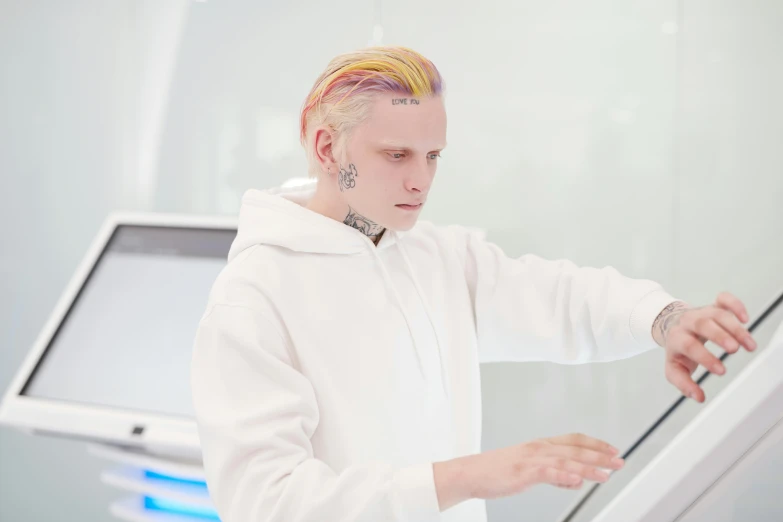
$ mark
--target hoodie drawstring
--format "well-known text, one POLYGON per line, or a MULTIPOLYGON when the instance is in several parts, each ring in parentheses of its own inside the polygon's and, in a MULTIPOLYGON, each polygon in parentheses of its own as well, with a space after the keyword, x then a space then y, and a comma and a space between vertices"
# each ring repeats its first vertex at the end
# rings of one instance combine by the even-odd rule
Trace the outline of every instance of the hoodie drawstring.
MULTIPOLYGON (((424 297, 424 293, 421 288, 416 277, 409 259, 399 239, 396 243, 405 262, 409 274, 422 304, 424 308, 429 322, 433 330, 438 351, 441 375, 442 388, 447 397, 450 396, 450 388, 444 368, 444 362, 441 344, 441 340, 432 318, 432 311, 424 297)), ((419 348, 411 326, 412 322, 404 305, 403 301, 391 279, 387 270, 377 251, 377 247, 373 247, 372 251, 378 262, 381 268, 385 282, 390 289, 395 298, 404 318, 414 344, 414 349, 416 353, 417 359, 422 376, 426 377, 424 366, 419 348)))
POLYGON ((432 311, 425 297, 425 294, 420 286, 406 251, 401 241, 397 241, 397 245, 405 262, 412 280, 426 313, 429 322, 433 330, 436 340, 440 364, 442 382, 444 391, 448 398, 450 395, 450 387, 444 367, 444 356, 442 348, 441 338, 435 325, 432 311))

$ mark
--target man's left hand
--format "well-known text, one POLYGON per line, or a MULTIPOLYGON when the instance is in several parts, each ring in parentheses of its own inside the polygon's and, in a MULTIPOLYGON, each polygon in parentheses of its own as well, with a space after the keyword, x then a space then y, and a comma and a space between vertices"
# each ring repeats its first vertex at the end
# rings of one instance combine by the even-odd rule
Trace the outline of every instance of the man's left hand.
POLYGON ((714 304, 693 309, 683 302, 673 303, 665 308, 654 322, 653 335, 657 343, 664 347, 666 352, 665 373, 667 380, 687 396, 701 403, 705 400, 704 392, 691 377, 700 364, 714 374, 721 375, 725 374, 725 368, 721 361, 704 346, 707 341, 711 341, 729 353, 736 353, 742 346, 749 351, 756 349, 756 344, 749 332, 742 324, 748 322, 749 318, 744 304, 732 294, 725 292, 719 295, 714 304))

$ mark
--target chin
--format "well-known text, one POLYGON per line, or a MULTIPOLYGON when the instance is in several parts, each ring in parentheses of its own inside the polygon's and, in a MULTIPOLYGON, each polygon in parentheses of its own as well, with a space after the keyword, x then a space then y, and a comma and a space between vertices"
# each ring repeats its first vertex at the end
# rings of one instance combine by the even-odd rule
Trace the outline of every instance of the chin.
POLYGON ((395 212, 387 215, 387 219, 385 220, 384 227, 393 231, 406 232, 415 227, 420 215, 421 208, 414 211, 409 211, 398 208, 395 208, 395 212))
POLYGON ((400 232, 406 232, 412 229, 416 224, 418 220, 418 217, 411 218, 413 219, 403 221, 399 220, 386 226, 389 230, 400 232))

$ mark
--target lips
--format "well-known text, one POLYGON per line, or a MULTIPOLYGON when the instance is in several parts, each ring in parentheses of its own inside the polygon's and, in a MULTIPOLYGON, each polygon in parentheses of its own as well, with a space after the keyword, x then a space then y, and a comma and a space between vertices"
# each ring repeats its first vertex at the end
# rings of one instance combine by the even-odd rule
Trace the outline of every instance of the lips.
POLYGON ((415 210, 421 207, 422 203, 417 203, 419 204, 414 204, 410 205, 406 204, 400 204, 396 205, 397 207, 402 208, 408 210, 415 210))

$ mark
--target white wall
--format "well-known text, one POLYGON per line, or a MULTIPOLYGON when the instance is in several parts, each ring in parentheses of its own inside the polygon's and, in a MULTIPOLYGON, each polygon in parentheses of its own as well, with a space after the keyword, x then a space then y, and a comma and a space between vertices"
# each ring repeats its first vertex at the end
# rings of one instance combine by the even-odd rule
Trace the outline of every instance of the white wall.
MULTIPOLYGON (((433 0, 311 2, 98 0, 0 0, 0 225, 5 238, 0 255, 0 289, 5 297, 0 314, 0 388, 5 388, 106 213, 114 208, 233 214, 245 188, 269 186, 306 173, 297 133, 297 112, 314 79, 333 55, 368 44, 380 24, 383 43, 413 46, 431 58, 446 76, 450 139, 425 219, 482 226, 511 256, 531 252, 597 266, 611 264, 628 275, 656 279, 677 295, 701 305, 728 288, 756 309, 783 284, 783 206, 783 161, 775 149, 783 137, 783 71, 775 50, 782 46, 783 6, 773 0, 631 1, 625 0, 461 3, 433 0)), ((482 368, 485 416, 484 445, 487 449, 577 429, 627 446, 676 395, 663 378, 659 352, 618 363, 588 367, 558 367, 547 364, 493 364, 482 368)), ((73 519, 102 520, 115 493, 97 484, 101 463, 87 456, 81 444, 30 437, 3 429, 0 433, 0 520, 56 520, 65 506, 73 519)), ((488 503, 491 521, 550 520, 560 513, 575 493, 540 487, 527 494, 488 503)))
MULTIPOLYGON (((66 2, 42 0, 0 1, 0 230, 3 238, 0 246, 0 386, 4 392, 107 211, 122 203, 118 187, 124 170, 135 154, 129 144, 136 140, 129 122, 136 79, 133 46, 136 28, 132 22, 135 2, 77 0, 66 2)), ((88 456, 82 443, 36 438, 0 427, 0 521, 106 520, 108 503, 118 494, 99 485, 97 476, 104 464, 88 456)))

